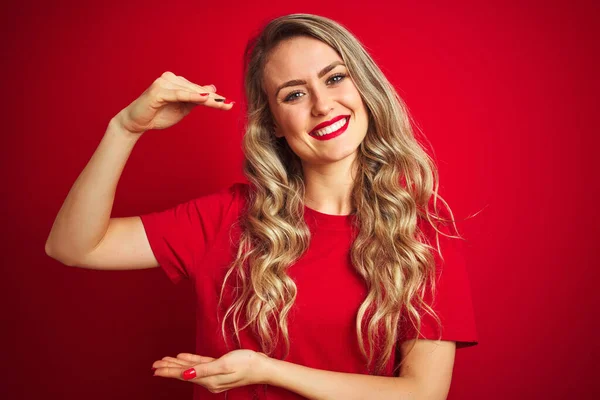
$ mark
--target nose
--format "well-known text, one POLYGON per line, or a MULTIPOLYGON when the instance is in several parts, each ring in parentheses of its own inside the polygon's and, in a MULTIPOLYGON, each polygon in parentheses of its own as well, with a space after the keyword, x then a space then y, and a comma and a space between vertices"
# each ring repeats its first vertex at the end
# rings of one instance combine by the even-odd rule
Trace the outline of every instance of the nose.
POLYGON ((313 91, 313 96, 312 115, 316 117, 328 115, 333 109, 333 102, 331 98, 326 94, 325 90, 317 89, 313 91))

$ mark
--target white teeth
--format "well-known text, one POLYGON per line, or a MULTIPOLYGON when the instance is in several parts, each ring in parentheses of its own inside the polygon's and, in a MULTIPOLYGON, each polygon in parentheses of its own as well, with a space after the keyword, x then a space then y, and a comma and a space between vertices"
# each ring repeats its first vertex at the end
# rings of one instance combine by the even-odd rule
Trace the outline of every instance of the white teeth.
POLYGON ((322 129, 315 132, 315 135, 319 136, 323 136, 331 133, 338 130, 339 129, 344 126, 348 118, 345 118, 335 123, 334 124, 322 129))

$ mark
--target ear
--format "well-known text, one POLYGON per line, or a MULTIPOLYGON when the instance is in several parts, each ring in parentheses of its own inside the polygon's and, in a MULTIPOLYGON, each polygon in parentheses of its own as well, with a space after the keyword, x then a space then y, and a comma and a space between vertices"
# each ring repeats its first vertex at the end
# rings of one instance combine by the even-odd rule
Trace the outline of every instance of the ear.
POLYGON ((280 128, 279 127, 276 122, 273 122, 273 129, 274 135, 278 138, 280 138, 284 136, 281 132, 280 128))

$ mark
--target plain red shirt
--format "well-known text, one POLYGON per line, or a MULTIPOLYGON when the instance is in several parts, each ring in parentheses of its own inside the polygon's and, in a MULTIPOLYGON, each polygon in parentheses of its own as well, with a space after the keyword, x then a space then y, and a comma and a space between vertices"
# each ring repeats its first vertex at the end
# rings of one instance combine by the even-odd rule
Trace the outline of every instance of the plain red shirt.
MULTIPOLYGON (((311 232, 310 248, 287 272, 297 285, 297 298, 288 317, 288 325, 291 348, 286 361, 313 368, 340 372, 368 374, 367 368, 358 347, 355 324, 357 312, 367 293, 366 286, 351 264, 349 254, 353 242, 352 216, 327 215, 305 207, 305 219, 311 232)), ((243 183, 237 183, 224 190, 197 198, 163 211, 146 214, 141 217, 153 253, 168 277, 175 283, 185 278, 192 281, 197 299, 196 354, 218 358, 236 348, 232 336, 228 338, 229 350, 226 346, 216 314, 220 291, 225 275, 235 256, 240 233, 238 219, 244 210, 245 197, 250 185, 243 183)), ((440 236, 440 242, 444 263, 436 256, 438 270, 437 293, 433 307, 442 321, 442 340, 457 341, 457 348, 478 344, 468 277, 457 241, 440 236)), ((231 400, 264 399, 276 400, 304 398, 279 387, 263 385, 250 385, 229 390, 226 397, 231 400)), ((423 315, 421 339, 437 339, 439 333, 435 321, 427 315, 423 315)), ((261 351, 258 341, 248 328, 240 333, 242 348, 261 351)), ((214 394, 199 385, 194 385, 194 399, 224 399, 226 393, 214 394)), ((393 376, 393 369, 400 362, 399 353, 395 352, 382 376, 393 376)), ((401 326, 402 336, 398 342, 417 336, 410 326, 401 326)), ((278 350, 274 356, 281 359, 283 355, 283 341, 279 340, 278 350)))

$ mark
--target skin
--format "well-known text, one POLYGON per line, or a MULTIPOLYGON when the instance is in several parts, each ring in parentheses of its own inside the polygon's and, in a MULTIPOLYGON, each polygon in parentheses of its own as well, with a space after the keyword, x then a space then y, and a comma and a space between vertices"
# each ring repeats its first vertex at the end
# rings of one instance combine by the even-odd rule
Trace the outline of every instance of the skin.
POLYGON ((194 383, 202 386, 214 394, 233 388, 255 384, 266 383, 268 378, 267 363, 270 358, 263 353, 245 349, 231 351, 218 359, 187 353, 181 353, 174 357, 166 357, 153 363, 154 376, 166 377, 194 383), (193 372, 194 377, 190 377, 184 374, 185 371, 193 372))
POLYGON ((327 214, 344 215, 351 213, 350 194, 353 179, 351 165, 357 154, 357 149, 366 135, 368 124, 367 109, 345 65, 339 65, 321 77, 317 75, 325 67, 337 61, 344 62, 335 50, 321 41, 306 37, 297 37, 281 42, 270 54, 264 70, 264 87, 268 95, 269 106, 276 125, 275 135, 280 138, 284 137, 292 150, 302 160, 306 189, 306 203, 309 207, 327 214), (340 115, 350 115, 350 122, 347 130, 341 135, 330 140, 320 141, 308 134, 317 125, 340 115), (291 80, 304 80, 306 84, 285 88, 276 93, 278 87, 291 80), (335 77, 341 74, 345 77, 335 77))
POLYGON ((262 353, 244 349, 232 351, 217 359, 183 352, 175 357, 166 357, 153 363, 154 375, 191 382, 202 386, 212 393, 220 393, 233 388, 256 384, 265 384, 277 386, 314 400, 347 399, 360 399, 387 400, 393 398, 412 400, 428 399, 435 400, 446 399, 451 383, 456 347, 453 341, 412 340, 402 343, 401 350, 404 361, 399 377, 385 377, 320 370, 271 358, 262 353), (412 352, 407 351, 415 343, 412 352), (185 373, 193 372, 192 377, 185 373))

